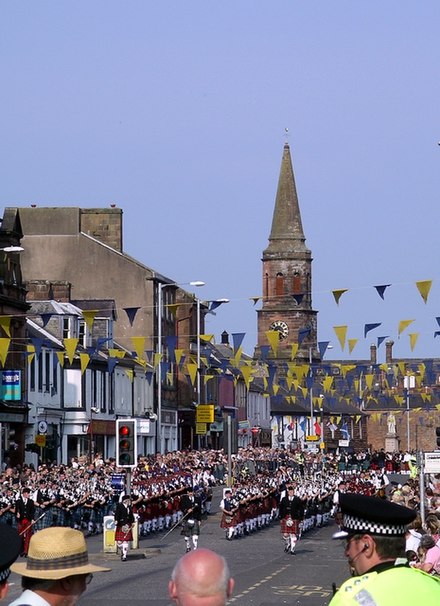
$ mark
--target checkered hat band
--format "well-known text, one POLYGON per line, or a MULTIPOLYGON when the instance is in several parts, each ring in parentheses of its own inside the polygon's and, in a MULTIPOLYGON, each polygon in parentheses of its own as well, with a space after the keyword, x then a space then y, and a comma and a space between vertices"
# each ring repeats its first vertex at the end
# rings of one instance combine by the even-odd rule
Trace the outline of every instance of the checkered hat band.
POLYGON ((367 520, 348 514, 344 514, 343 523, 344 530, 361 534, 366 533, 383 536, 400 536, 404 535, 406 529, 405 525, 391 524, 380 523, 367 520))
POLYGON ((26 569, 35 571, 44 570, 44 571, 51 570, 61 570, 85 566, 88 564, 88 554, 84 552, 82 553, 69 555, 69 556, 50 559, 38 559, 28 556, 26 564, 27 564, 26 569))
POLYGON ((0 583, 4 583, 8 578, 10 574, 10 570, 8 567, 0 572, 0 583))

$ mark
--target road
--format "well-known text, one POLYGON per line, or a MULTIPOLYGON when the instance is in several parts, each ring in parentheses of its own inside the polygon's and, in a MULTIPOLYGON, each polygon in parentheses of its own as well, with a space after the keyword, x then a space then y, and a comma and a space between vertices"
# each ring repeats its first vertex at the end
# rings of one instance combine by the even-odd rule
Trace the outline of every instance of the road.
MULTIPOLYGON (((310 531, 299 541, 295 555, 284 554, 278 523, 239 540, 226 541, 219 526, 220 516, 217 510, 221 492, 217 488, 213 504, 213 513, 203 524, 199 545, 212 549, 226 557, 236 584, 233 596, 229 603, 239 606, 279 606, 283 605, 324 606, 330 601, 332 594, 332 583, 339 585, 349 574, 341 542, 330 540, 335 527, 333 522, 327 527, 310 531)), ((163 532, 140 540, 139 549, 130 553, 127 562, 121 562, 116 555, 103 553, 103 542, 102 535, 87 539, 91 562, 112 568, 112 572, 96 574, 80 602, 84 606, 125 605, 168 606, 171 602, 167 594, 167 586, 171 571, 176 561, 185 551, 183 539, 178 529, 162 540, 163 532)), ((12 573, 10 592, 5 604, 9 602, 20 594, 20 577, 12 573)))

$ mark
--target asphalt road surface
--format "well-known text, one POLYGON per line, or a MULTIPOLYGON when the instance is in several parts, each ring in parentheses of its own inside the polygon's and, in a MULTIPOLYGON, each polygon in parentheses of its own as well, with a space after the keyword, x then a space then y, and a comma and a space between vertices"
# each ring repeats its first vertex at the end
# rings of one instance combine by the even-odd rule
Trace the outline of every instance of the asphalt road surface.
MULTIPOLYGON (((333 520, 329 526, 307 532, 298 544, 295 555, 285 554, 278 522, 267 528, 240 539, 225 541, 224 531, 219 528, 220 518, 218 507, 221 490, 216 488, 212 513, 203 524, 198 545, 214 550, 226 557, 236 584, 230 604, 256 606, 277 606, 286 605, 323 606, 329 603, 332 596, 332 582, 339 586, 348 576, 348 568, 343 552, 342 542, 330 540, 335 528, 333 520)), ((82 606, 125 605, 166 606, 171 604, 167 591, 168 581, 174 564, 185 551, 184 541, 178 528, 164 539, 165 533, 157 533, 147 538, 141 538, 138 550, 130 552, 127 562, 123 562, 114 554, 103 553, 103 535, 87 538, 91 562, 110 567, 112 572, 96 574, 80 602, 82 606)), ((9 603, 20 594, 20 577, 12 573, 9 595, 4 603, 9 603)))

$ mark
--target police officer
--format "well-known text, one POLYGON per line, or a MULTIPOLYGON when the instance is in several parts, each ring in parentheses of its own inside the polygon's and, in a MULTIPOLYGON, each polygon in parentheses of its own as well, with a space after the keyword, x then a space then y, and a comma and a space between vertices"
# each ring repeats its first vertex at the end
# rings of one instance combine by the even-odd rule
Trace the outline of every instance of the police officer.
POLYGON ((22 540, 16 529, 6 524, 0 524, 0 596, 0 600, 4 599, 8 592, 8 580, 10 573, 10 567, 22 550, 22 540))
POLYGON ((416 569, 410 567, 405 557, 405 533, 407 526, 416 518, 416 511, 380 498, 356 494, 347 493, 340 495, 339 503, 343 517, 341 530, 335 534, 334 538, 346 540, 345 553, 354 577, 345 582, 330 602, 330 606, 359 606, 359 604, 377 605, 382 604, 399 604, 399 606, 412 606, 419 603, 425 606, 432 606, 440 604, 440 578, 436 578, 416 569))

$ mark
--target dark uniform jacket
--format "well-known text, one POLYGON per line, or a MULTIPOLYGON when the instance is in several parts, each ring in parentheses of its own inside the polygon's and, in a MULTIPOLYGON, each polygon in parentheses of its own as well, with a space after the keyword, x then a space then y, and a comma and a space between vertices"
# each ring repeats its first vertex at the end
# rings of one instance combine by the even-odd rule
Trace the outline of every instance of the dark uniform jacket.
POLYGON ((202 503, 201 498, 195 495, 192 498, 188 494, 182 495, 180 502, 180 508, 185 516, 192 507, 193 511, 187 515, 188 518, 192 518, 200 522, 202 518, 202 503))
POLYGON ((133 512, 131 507, 127 508, 123 503, 118 503, 116 508, 115 515, 115 521, 117 526, 122 526, 127 525, 131 526, 135 521, 133 512))
POLYGON ((35 513, 35 505, 32 499, 28 498, 25 504, 23 497, 19 497, 16 501, 15 506, 17 519, 20 520, 26 519, 29 520, 33 520, 35 513))
POLYGON ((289 515, 292 519, 302 520, 304 513, 304 506, 303 502, 299 497, 295 496, 291 500, 286 496, 281 499, 279 506, 279 514, 280 518, 284 518, 289 515))

